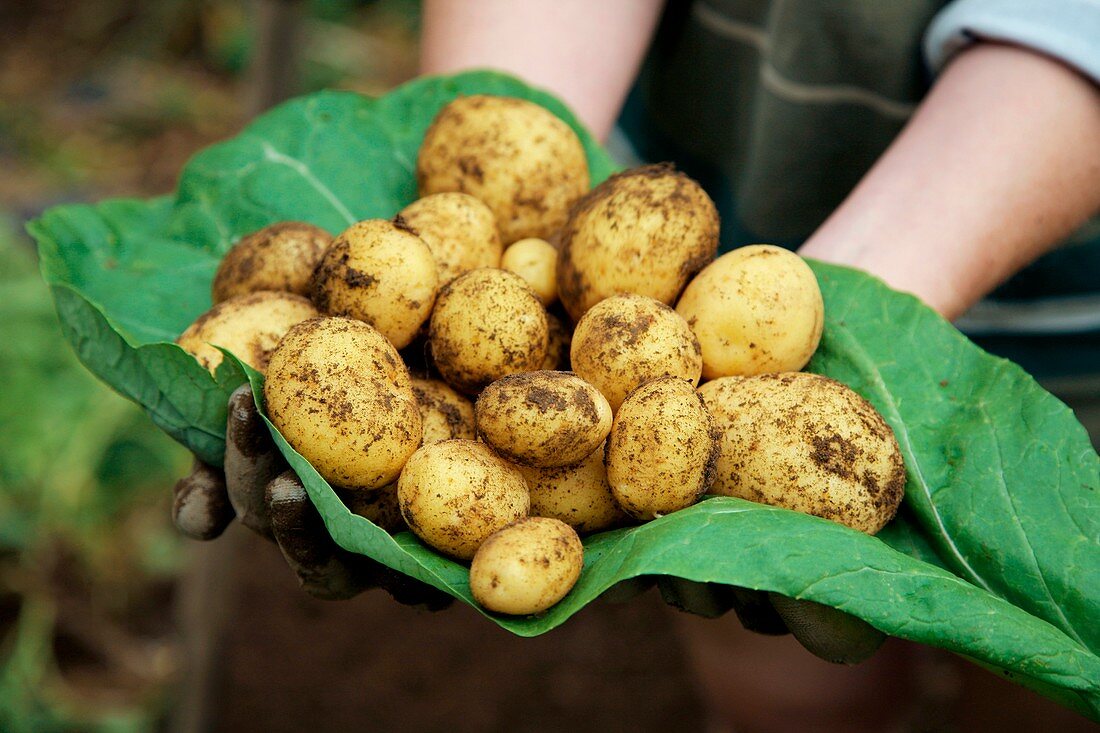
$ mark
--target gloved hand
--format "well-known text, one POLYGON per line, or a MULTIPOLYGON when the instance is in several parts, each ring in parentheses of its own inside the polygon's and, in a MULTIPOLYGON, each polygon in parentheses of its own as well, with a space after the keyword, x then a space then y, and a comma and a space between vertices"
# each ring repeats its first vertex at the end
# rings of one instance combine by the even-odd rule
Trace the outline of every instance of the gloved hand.
POLYGON ((178 481, 174 489, 173 520, 180 533, 200 541, 218 538, 236 515, 243 525, 276 543, 305 591, 316 598, 328 600, 348 599, 372 587, 383 587, 397 602, 438 610, 451 604, 452 597, 363 556, 345 551, 332 540, 300 480, 282 458, 256 408, 250 387, 245 383, 229 397, 224 470, 195 460, 191 473, 178 481))

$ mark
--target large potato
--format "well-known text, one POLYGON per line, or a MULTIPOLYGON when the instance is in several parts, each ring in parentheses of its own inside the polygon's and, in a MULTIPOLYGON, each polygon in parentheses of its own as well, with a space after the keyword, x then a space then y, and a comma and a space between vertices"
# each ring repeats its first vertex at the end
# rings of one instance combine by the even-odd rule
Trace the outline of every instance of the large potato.
POLYGON ((893 432, 869 402, 849 388, 827 377, 798 372, 722 378, 704 384, 699 390, 720 432, 720 450, 712 492, 774 505, 827 518, 874 535, 893 517, 903 497, 906 476, 904 464, 893 432))
POLYGON ((752 245, 731 251, 710 264, 688 284, 676 308, 687 321, 698 338, 702 349, 704 379, 713 379, 724 376, 747 375, 800 370, 809 361, 820 341, 823 325, 823 301, 815 275, 806 263, 793 252, 770 245, 752 245))
POLYGON ((440 373, 449 384, 466 393, 475 393, 491 382, 510 374, 538 370, 544 362, 549 344, 547 315, 536 295, 519 276, 502 270, 487 268, 472 271, 455 279, 442 290, 431 318, 429 339, 433 359, 440 373))
POLYGON ((463 560, 470 559, 484 540, 495 531, 528 514, 529 498, 525 481, 517 469, 495 454, 488 445, 475 441, 456 439, 425 445, 409 459, 398 481, 398 499, 402 515, 412 531, 425 542, 441 552, 463 560))
POLYGON ((215 275, 212 286, 213 303, 218 303, 236 295, 259 291, 289 292, 308 297, 311 275, 333 238, 327 231, 307 223, 290 221, 272 224, 242 238, 223 257, 215 275))
POLYGON ((429 247, 438 265, 440 286, 471 270, 486 267, 498 267, 501 262, 503 248, 493 212, 477 198, 460 192, 449 192, 429 195, 414 202, 402 210, 399 216, 429 247))
POLYGON ((496 532, 485 541, 474 556, 469 575, 471 593, 480 605, 489 610, 512 615, 534 614, 547 610, 563 598, 574 586, 583 568, 583 547, 577 533, 567 525, 555 519, 533 517, 520 520, 496 532))
POLYGON ((621 405, 616 415, 606 450, 607 477, 615 500, 624 511, 638 519, 647 520, 677 511, 693 504, 705 493, 713 479, 718 447, 711 419, 700 397, 690 382, 677 377, 667 376, 650 381, 633 391, 621 405))
POLYGON ((395 349, 377 330, 360 321, 343 318, 317 318, 297 325, 286 334, 270 361, 263 390, 269 417, 285 438, 327 481, 339 488, 359 490, 380 488, 393 481, 422 440, 422 422, 408 373, 395 349))
POLYGON ((564 224, 570 207, 589 189, 589 173, 583 144, 569 126, 543 107, 528 101, 514 98, 476 95, 455 99, 439 112, 427 132, 418 154, 416 172, 420 195, 457 191, 470 194, 487 204, 494 214, 505 245, 527 237, 548 238, 564 224))
POLYGON ((530 516, 555 518, 570 525, 579 533, 597 532, 624 524, 630 520, 614 500, 607 479, 603 449, 597 449, 579 464, 554 468, 538 468, 516 464, 527 482, 530 495, 530 516))
POLYGON ((611 177, 584 197, 573 210, 563 231, 557 274, 559 298, 575 322, 597 302, 618 293, 635 293, 649 296, 666 304, 674 302, 690 278, 716 256, 720 220, 713 202, 696 182, 666 165, 654 165, 629 170, 611 177))
POLYGON ((475 404, 476 425, 479 435, 501 455, 519 464, 548 468, 577 464, 602 445, 612 426, 612 409, 597 389, 574 374, 554 371, 536 371, 507 376, 492 383, 482 391, 475 404))
POLYGON ((261 291, 232 297, 214 306, 196 319, 177 339, 177 344, 194 357, 213 374, 222 361, 224 355, 215 346, 224 348, 258 371, 265 372, 271 354, 285 333, 295 324, 321 315, 307 299, 290 293, 261 291))
POLYGON ((630 392, 647 381, 665 375, 680 377, 698 385, 702 368, 702 357, 698 341, 684 319, 668 306, 647 296, 623 294, 605 299, 589 310, 577 324, 570 347, 570 363, 577 374, 598 388, 615 411, 630 392))
POLYGON ((418 402, 423 425, 423 445, 458 438, 473 440, 476 436, 474 406, 468 399, 454 390, 442 381, 431 379, 412 378, 412 388, 418 402))
POLYGON ((427 244, 398 221, 375 219, 356 223, 339 235, 325 253, 313 277, 311 292, 314 303, 325 313, 359 319, 373 326, 399 349, 408 345, 418 333, 431 312, 438 289, 439 277, 436 263, 427 244))

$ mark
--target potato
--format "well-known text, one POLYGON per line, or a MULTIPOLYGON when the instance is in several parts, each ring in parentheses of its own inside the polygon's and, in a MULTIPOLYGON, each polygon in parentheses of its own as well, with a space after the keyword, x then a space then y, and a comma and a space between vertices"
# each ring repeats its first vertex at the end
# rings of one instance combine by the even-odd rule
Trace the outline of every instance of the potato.
POLYGON ((528 516, 529 498, 525 481, 517 469, 495 454, 488 445, 474 441, 457 439, 424 445, 408 461, 398 480, 398 499, 402 515, 412 531, 425 542, 439 551, 467 561, 489 535, 516 520, 528 516))
POLYGON ((376 328, 399 349, 408 345, 418 333, 431 312, 437 294, 439 278, 436 262, 427 244, 400 222, 376 219, 359 222, 340 234, 326 251, 313 277, 311 292, 314 303, 325 313, 359 319, 376 328))
POLYGON ((554 468, 538 468, 515 464, 527 482, 530 495, 530 516, 555 518, 569 524, 579 533, 597 532, 625 524, 630 519, 616 504, 607 480, 603 449, 597 449, 577 465, 554 468))
POLYGON ((557 300, 556 272, 558 255, 558 249, 545 240, 536 238, 526 238, 513 243, 505 250, 499 266, 520 276, 532 287, 544 306, 548 306, 557 300))
POLYGON ((232 297, 214 306, 196 319, 176 340, 177 344, 194 357, 213 374, 222 361, 224 355, 214 345, 224 348, 258 371, 265 372, 271 354, 285 333, 295 324, 321 315, 308 300, 300 296, 288 293, 262 291, 232 297))
POLYGON ((418 403, 423 425, 423 434, 422 445, 457 438, 473 440, 476 436, 474 406, 469 400, 439 380, 412 378, 412 388, 418 403))
POLYGON ((272 224, 242 238, 224 255, 215 275, 212 286, 212 299, 216 304, 236 295, 259 291, 287 292, 305 296, 309 295, 310 278, 325 250, 334 240, 325 230, 304 222, 289 221, 272 224))
POLYGON ((588 311, 577 324, 570 349, 571 365, 578 375, 598 388, 607 399, 613 410, 617 410, 628 393, 647 381, 665 375, 680 377, 698 385, 702 368, 702 357, 698 341, 684 319, 668 306, 647 296, 624 294, 605 299, 588 311))
POLYGON ((435 364, 445 381, 460 391, 473 394, 491 382, 510 374, 539 369, 545 359, 549 344, 548 324, 545 310, 532 290, 519 276, 502 270, 487 268, 472 271, 455 279, 442 290, 430 321, 429 343, 435 364))
POLYGON ((563 598, 575 585, 583 568, 583 547, 577 533, 565 523, 549 518, 532 517, 520 520, 500 530, 487 539, 474 556, 470 570, 470 590, 477 602, 490 611, 514 615, 534 614, 547 610, 563 598))
POLYGON ((422 440, 422 422, 408 373, 394 347, 375 329, 360 321, 343 318, 318 318, 299 324, 289 331, 271 357, 264 388, 268 416, 293 448, 309 461, 328 482, 341 489, 364 490, 380 488, 393 481, 422 440))
POLYGON ((557 274, 559 298, 575 322, 590 308, 603 299, 619 293, 641 293, 671 306, 691 277, 715 257, 718 243, 719 222, 716 206, 696 182, 667 165, 652 165, 629 170, 613 176, 586 195, 573 209, 563 231, 557 274))
POLYGON ((562 320, 550 312, 546 313, 549 337, 547 353, 540 370, 549 371, 561 370, 566 371, 570 370, 569 353, 572 335, 562 320))
POLYGON ((615 500, 624 511, 637 519, 648 520, 691 506, 705 493, 713 479, 718 447, 712 421, 700 397, 690 382, 678 377, 667 376, 649 381, 629 394, 617 412, 606 448, 607 477, 615 500))
POLYGON ((903 497, 906 478, 905 467, 894 434, 872 405, 851 389, 828 377, 798 372, 741 377, 727 377, 708 382, 699 389, 720 431, 720 450, 712 492, 770 504, 827 518, 873 535, 893 517, 903 497))
POLYGON ((473 269, 500 266, 503 249, 493 212, 477 198, 460 192, 449 192, 430 195, 418 200, 401 210, 399 215, 408 227, 424 240, 430 249, 438 265, 440 286, 473 269))
POLYGON ((517 463, 546 468, 574 465, 585 459, 605 441, 612 425, 612 411, 607 401, 596 388, 571 373, 551 371, 536 371, 507 376, 492 383, 482 391, 475 404, 477 433, 502 456, 517 463))
POLYGON ((392 482, 374 491, 337 491, 338 495, 350 511, 369 520, 376 525, 392 534, 408 528, 401 515, 397 498, 397 482, 392 482))
POLYGON ((793 252, 770 245, 751 245, 729 252, 710 264, 689 283, 675 308, 688 322, 702 346, 703 378, 795 371, 804 367, 817 348, 823 329, 823 301, 816 278, 807 264, 793 252))
POLYGON ((428 130, 418 153, 416 172, 420 196, 456 191, 472 194, 493 210, 504 245, 529 237, 548 238, 564 224, 570 207, 590 188, 586 153, 578 137, 568 125, 546 109, 532 102, 515 98, 475 95, 455 99, 438 113, 428 130))

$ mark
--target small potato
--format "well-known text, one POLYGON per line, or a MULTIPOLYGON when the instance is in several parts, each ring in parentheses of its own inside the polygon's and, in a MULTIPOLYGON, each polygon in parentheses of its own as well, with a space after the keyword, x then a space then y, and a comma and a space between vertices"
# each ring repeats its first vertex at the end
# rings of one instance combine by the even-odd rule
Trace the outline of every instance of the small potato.
POLYGON ((713 479, 718 447, 711 419, 700 397, 690 382, 677 377, 668 376, 649 381, 629 394, 616 415, 606 450, 607 477, 615 500, 623 510, 637 519, 648 520, 691 506, 705 493, 713 479))
POLYGON ((560 318, 551 313, 546 313, 547 318, 549 338, 547 354, 541 367, 542 371, 570 371, 570 363, 569 354, 572 335, 560 318))
POLYGON ((505 250, 499 266, 520 276, 532 287, 544 306, 548 306, 557 300, 556 274, 558 251, 553 245, 543 239, 527 238, 515 242, 505 250))
POLYGON ((752 245, 733 250, 709 265, 689 283, 675 309, 686 319, 699 340, 702 350, 704 378, 795 371, 806 365, 817 348, 823 329, 823 300, 815 275, 801 257, 785 249, 769 245, 752 245))
POLYGON ((422 440, 422 422, 407 370, 393 346, 375 329, 360 321, 343 318, 318 318, 299 324, 288 332, 271 357, 264 388, 267 411, 275 426, 295 450, 308 460, 326 480, 338 488, 356 490, 379 489, 394 480, 422 440))
POLYGON ((603 299, 619 293, 638 293, 672 305, 690 278, 716 256, 718 242, 719 222, 716 206, 696 182, 667 165, 652 165, 629 170, 613 176, 586 195, 573 209, 563 231, 557 274, 559 297, 572 319, 577 322, 587 310, 603 299))
POLYGON ((291 221, 272 224, 242 238, 225 254, 215 275, 212 286, 213 303, 219 303, 233 296, 259 291, 287 292, 305 296, 309 295, 310 278, 325 250, 333 242, 333 237, 326 231, 308 223, 291 221))
POLYGON ((438 113, 427 132, 418 153, 416 172, 420 196, 456 191, 473 195, 493 210, 504 245, 528 237, 547 238, 563 226, 570 208, 589 188, 589 172, 584 147, 572 129, 552 113, 537 104, 517 98, 474 95, 455 99, 438 113))
POLYGON ((531 505, 530 512, 531 516, 555 518, 568 524, 581 534, 601 531, 625 524, 629 521, 629 517, 616 504, 607 480, 603 449, 597 449, 578 465, 555 468, 537 468, 515 464, 528 483, 531 505))
POLYGON ((476 436, 474 406, 468 399, 455 391, 440 380, 412 378, 412 388, 418 403, 423 425, 423 436, 422 445, 458 438, 473 440, 476 436))
POLYGON ((519 276, 502 270, 486 268, 472 271, 455 279, 442 290, 431 318, 429 340, 433 359, 444 380, 460 391, 473 394, 491 382, 510 374, 537 370, 544 362, 549 344, 549 327, 545 310, 532 290, 519 276))
POLYGON ((472 558, 477 549, 489 535, 516 520, 528 516, 529 496, 525 481, 517 469, 495 454, 488 445, 474 441, 457 439, 423 446, 409 459, 398 481, 398 496, 401 513, 411 530, 425 542, 441 552, 463 560, 472 558))
POLYGON ((456 277, 474 269, 500 266, 503 249, 493 212, 477 198, 461 192, 449 192, 429 195, 414 202, 400 211, 399 216, 429 247, 438 265, 440 286, 447 284, 456 277))
POLYGON ((547 610, 563 598, 575 586, 583 568, 583 546, 576 532, 565 523, 550 518, 533 517, 520 520, 498 531, 488 538, 474 556, 470 570, 470 588, 475 600, 487 610, 513 615, 535 614, 547 610))
POLYGON ((501 455, 517 463, 544 468, 550 468, 578 464, 603 444, 611 428, 612 411, 607 401, 596 388, 570 372, 536 371, 507 376, 492 383, 482 391, 475 404, 476 425, 479 435, 501 455))
POLYGON ((311 303, 301 296, 288 293, 262 291, 232 297, 216 305, 196 319, 178 338, 176 343, 193 356, 213 374, 222 361, 224 355, 214 345, 224 348, 258 371, 265 372, 271 354, 285 333, 295 324, 321 315, 311 303))
POLYGON ((314 303, 325 313, 359 319, 376 328, 399 349, 409 345, 431 313, 438 289, 437 265, 427 244, 399 221, 379 220, 361 221, 340 234, 325 253, 313 277, 311 292, 314 303))
POLYGON ((848 387, 827 377, 797 372, 722 378, 704 384, 699 390, 720 432, 720 449, 712 493, 743 498, 820 516, 870 534, 878 532, 894 515, 902 499, 906 480, 905 466, 893 432, 872 405, 848 387))
POLYGON ((669 307, 649 297, 624 293, 605 299, 588 311, 577 324, 571 345, 571 365, 578 375, 597 387, 607 399, 613 410, 617 410, 628 393, 649 380, 666 375, 680 377, 698 385, 702 368, 702 357, 699 343, 685 320, 669 307))
POLYGON ((407 526, 401 515, 397 498, 397 485, 395 481, 378 489, 371 491, 337 491, 338 495, 350 511, 369 520, 376 525, 392 534, 405 530, 407 526))

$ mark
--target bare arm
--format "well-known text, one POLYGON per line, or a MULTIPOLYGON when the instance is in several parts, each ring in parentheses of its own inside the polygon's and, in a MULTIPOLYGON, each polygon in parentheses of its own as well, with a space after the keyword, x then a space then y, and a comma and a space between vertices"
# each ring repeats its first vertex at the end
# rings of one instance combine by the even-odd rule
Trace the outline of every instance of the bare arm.
POLYGON ((658 20, 663 0, 424 0, 421 62, 421 73, 443 73, 472 68, 493 68, 511 72, 535 85, 547 88, 561 97, 600 140, 607 138, 634 78, 658 20))
POLYGON ((800 250, 803 255, 867 269, 898 289, 915 293, 948 318, 957 317, 1002 281, 1064 238, 1100 208, 1100 89, 1064 65, 1036 53, 1011 46, 978 43, 951 62, 910 123, 851 194, 800 250))

